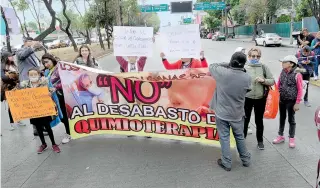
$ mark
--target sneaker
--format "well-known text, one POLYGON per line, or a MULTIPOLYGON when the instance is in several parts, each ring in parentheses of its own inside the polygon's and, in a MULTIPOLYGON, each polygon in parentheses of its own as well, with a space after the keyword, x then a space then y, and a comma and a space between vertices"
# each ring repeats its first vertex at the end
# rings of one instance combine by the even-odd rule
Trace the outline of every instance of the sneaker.
POLYGON ((21 126, 26 126, 26 124, 20 121, 19 120, 16 124, 16 125, 21 126))
POLYGON ((8 130, 12 131, 15 130, 15 129, 12 123, 10 125, 10 129, 8 130))
POLYGON ((251 128, 248 128, 247 134, 253 134, 253 132, 251 128))
POLYGON ((222 163, 222 160, 220 159, 219 158, 217 162, 220 167, 227 171, 231 171, 231 168, 229 168, 225 167, 222 163))
POLYGON ((64 138, 62 140, 62 144, 66 144, 66 143, 70 142, 71 138, 71 136, 67 134, 66 134, 64 138))
POLYGON ((296 144, 295 146, 295 138, 289 138, 289 147, 291 148, 295 148, 296 144))
POLYGON ((58 153, 62 152, 61 151, 58 145, 52 145, 52 148, 54 152, 58 153))
POLYGON ((265 149, 264 146, 263 142, 258 142, 257 148, 260 150, 264 150, 265 149))
POLYGON ((305 106, 307 107, 311 107, 311 105, 308 101, 304 101, 305 106))
POLYGON ((41 145, 37 151, 38 154, 44 153, 42 152, 44 151, 47 149, 47 145, 45 144, 44 144, 42 145, 41 145))
POLYGON ((283 136, 276 136, 278 137, 273 140, 273 144, 277 144, 281 143, 285 141, 285 137, 283 136))
POLYGON ((314 79, 315 81, 318 80, 318 76, 314 76, 314 79))

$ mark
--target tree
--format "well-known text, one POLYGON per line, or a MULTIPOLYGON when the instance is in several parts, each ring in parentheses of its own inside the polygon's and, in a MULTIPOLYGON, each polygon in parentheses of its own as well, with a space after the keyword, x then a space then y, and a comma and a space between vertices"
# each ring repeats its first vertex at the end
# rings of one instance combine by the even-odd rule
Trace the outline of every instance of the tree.
POLYGON ((78 51, 77 44, 76 44, 72 35, 70 31, 71 21, 66 12, 67 5, 66 4, 66 0, 60 0, 62 4, 63 9, 62 12, 66 20, 66 24, 65 28, 63 28, 62 23, 62 21, 58 18, 56 16, 56 18, 60 23, 60 29, 64 32, 66 33, 72 44, 75 52, 77 52, 78 51))
POLYGON ((26 33, 27 37, 30 37, 29 32, 28 33, 26 22, 25 11, 28 10, 28 5, 25 0, 18 0, 15 2, 12 2, 15 4, 16 2, 16 4, 18 11, 21 11, 23 16, 24 24, 23 22, 24 29, 26 33))
MULTIPOLYGON (((34 15, 33 12, 30 10, 30 11, 35 19, 38 25, 38 28, 40 33, 42 32, 40 20, 40 12, 37 11, 36 8, 34 0, 31 0, 31 5, 34 12, 34 15)), ((28 7, 30 8, 30 6, 28 7)))
POLYGON ((238 5, 235 6, 235 7, 231 9, 231 14, 233 19, 236 23, 236 24, 240 25, 244 25, 246 21, 246 17, 244 13, 245 11, 245 10, 242 6, 238 5))
POLYGON ((52 0, 42 0, 44 3, 51 17, 51 22, 49 27, 44 31, 39 34, 35 39, 35 40, 42 41, 43 39, 54 31, 55 31, 56 19, 56 12, 53 10, 52 5, 52 0))
POLYGON ((10 40, 10 36, 8 24, 6 17, 5 12, 2 6, 0 6, 1 10, 1 14, 2 18, 4 21, 5 25, 6 39, 6 43, 8 52, 12 52, 11 49, 10 40))
POLYGON ((207 24, 208 28, 211 29, 215 29, 219 27, 220 25, 221 27, 221 20, 220 20, 217 18, 210 16, 208 16, 204 18, 204 23, 207 24))
POLYGON ((9 0, 9 2, 14 11, 15 15, 17 18, 20 25, 21 30, 23 35, 24 38, 25 36, 25 32, 20 18, 17 13, 16 6, 17 8, 17 3, 13 2, 15 1, 9 0))
POLYGON ((310 7, 313 15, 316 19, 319 27, 320 29, 320 0, 308 0, 309 4, 310 7))
POLYGON ((296 5, 296 21, 300 21, 305 17, 309 17, 313 15, 311 14, 313 14, 311 9, 310 8, 308 0, 301 0, 301 1, 298 5, 297 7, 296 5))
MULTIPOLYGON (((82 35, 86 38, 86 42, 90 44, 91 44, 90 36, 89 32, 89 28, 85 28, 85 30, 86 34, 83 33, 83 31, 77 31, 78 33, 82 35)), ((79 14, 82 20, 83 21, 84 21, 84 17, 82 13, 80 11, 77 5, 76 0, 70 0, 72 1, 74 6, 79 14)), ((85 15, 87 12, 87 8, 85 3, 86 1, 84 0, 85 15)))
POLYGON ((276 22, 279 23, 283 23, 292 21, 291 20, 291 16, 289 15, 281 15, 281 16, 277 18, 276 22))
POLYGON ((258 24, 261 23, 264 18, 264 16, 267 11, 267 0, 241 0, 240 3, 243 9, 246 13, 246 19, 249 23, 254 25, 254 29, 253 36, 252 40, 255 40, 258 29, 258 24))
POLYGON ((28 22, 27 25, 28 27, 35 31, 38 29, 37 23, 33 22, 28 22))

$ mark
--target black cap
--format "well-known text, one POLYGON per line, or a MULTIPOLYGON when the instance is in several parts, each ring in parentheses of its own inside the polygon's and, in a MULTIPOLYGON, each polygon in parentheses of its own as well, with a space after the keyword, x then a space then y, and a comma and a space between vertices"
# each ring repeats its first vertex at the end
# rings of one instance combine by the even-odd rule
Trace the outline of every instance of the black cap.
POLYGON ((246 61, 247 63, 247 58, 245 54, 241 52, 235 52, 232 56, 230 62, 230 66, 236 68, 244 68, 246 61))

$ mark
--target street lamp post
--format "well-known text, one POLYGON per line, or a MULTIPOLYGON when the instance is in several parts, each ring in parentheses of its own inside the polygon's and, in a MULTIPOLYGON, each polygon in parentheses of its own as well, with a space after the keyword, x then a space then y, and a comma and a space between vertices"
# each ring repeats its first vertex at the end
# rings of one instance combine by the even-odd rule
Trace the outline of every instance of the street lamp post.
POLYGON ((291 12, 290 30, 290 44, 293 44, 293 29, 294 15, 294 0, 291 0, 291 4, 292 3, 290 14, 291 12))

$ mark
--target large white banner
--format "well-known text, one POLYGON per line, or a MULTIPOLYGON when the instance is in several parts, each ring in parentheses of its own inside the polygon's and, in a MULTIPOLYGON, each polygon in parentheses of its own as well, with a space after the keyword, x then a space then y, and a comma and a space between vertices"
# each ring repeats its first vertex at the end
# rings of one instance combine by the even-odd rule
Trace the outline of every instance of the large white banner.
POLYGON ((161 28, 161 34, 162 50, 165 54, 165 55, 169 57, 188 58, 194 58, 199 57, 201 49, 201 43, 200 38, 199 25, 197 24, 192 24, 188 25, 180 25, 169 27, 165 27, 161 28))
POLYGON ((152 57, 153 53, 153 28, 151 27, 134 27, 118 26, 114 26, 114 42, 113 40, 114 54, 116 56, 141 56, 152 57))

